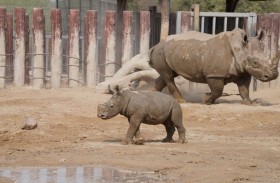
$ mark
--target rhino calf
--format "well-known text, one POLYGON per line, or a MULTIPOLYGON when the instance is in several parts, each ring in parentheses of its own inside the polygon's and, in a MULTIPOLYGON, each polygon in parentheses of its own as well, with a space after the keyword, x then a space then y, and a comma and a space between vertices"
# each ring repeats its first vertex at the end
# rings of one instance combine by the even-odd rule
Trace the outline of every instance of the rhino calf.
POLYGON ((98 105, 97 112, 98 117, 105 120, 113 117, 119 114, 123 115, 128 118, 129 123, 129 127, 127 132, 126 137, 122 142, 122 144, 130 144, 135 135, 136 140, 135 144, 139 141, 140 137, 140 132, 139 128, 141 123, 153 125, 162 124, 164 125, 168 136, 161 141, 166 142, 174 142, 173 137, 172 139, 176 127, 179 135, 178 143, 186 143, 187 141, 185 137, 185 129, 182 123, 182 110, 180 104, 172 97, 168 95, 164 94, 160 92, 135 92, 128 90, 124 90, 120 91, 118 86, 116 86, 114 91, 110 91, 114 94, 108 101, 103 104, 98 105))

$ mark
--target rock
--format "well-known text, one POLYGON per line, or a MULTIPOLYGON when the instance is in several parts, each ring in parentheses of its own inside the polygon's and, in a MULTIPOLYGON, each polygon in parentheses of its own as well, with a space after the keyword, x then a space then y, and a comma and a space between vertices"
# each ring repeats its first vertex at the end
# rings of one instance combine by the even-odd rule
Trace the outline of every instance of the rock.
POLYGON ((32 130, 36 128, 37 128, 37 123, 34 118, 27 117, 22 128, 24 130, 32 130))

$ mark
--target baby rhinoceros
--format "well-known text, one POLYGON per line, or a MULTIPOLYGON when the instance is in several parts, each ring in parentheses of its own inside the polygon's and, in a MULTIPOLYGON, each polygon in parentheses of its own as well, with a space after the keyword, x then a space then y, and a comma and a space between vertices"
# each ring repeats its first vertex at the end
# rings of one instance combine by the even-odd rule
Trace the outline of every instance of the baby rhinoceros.
POLYGON ((172 138, 175 131, 175 127, 177 128, 179 136, 178 143, 186 143, 187 141, 185 137, 185 129, 182 123, 182 110, 180 104, 172 97, 168 95, 164 94, 160 92, 137 92, 128 90, 124 90, 120 91, 117 85, 114 90, 110 92, 114 94, 108 101, 103 104, 98 105, 97 113, 98 117, 105 120, 113 117, 119 114, 123 115, 128 118, 129 123, 129 127, 127 132, 126 137, 122 142, 122 144, 128 144, 132 143, 134 135, 136 139, 136 145, 140 137, 140 132, 139 128, 141 123, 153 125, 162 124, 164 125, 168 136, 161 141, 166 142, 174 142, 173 138, 172 138))

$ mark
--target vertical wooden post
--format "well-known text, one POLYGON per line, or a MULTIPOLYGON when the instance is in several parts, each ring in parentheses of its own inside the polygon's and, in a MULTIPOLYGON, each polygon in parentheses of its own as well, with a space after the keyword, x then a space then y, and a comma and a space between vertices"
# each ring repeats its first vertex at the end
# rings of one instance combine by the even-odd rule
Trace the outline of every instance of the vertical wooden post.
POLYGON ((85 35, 87 38, 86 54, 85 56, 87 65, 86 66, 86 71, 87 69, 86 76, 87 86, 90 87, 95 87, 97 83, 96 84, 97 78, 96 79, 97 69, 97 62, 98 62, 96 58, 97 38, 97 12, 92 10, 88 10, 87 13, 86 18, 87 22, 85 22, 86 26, 84 27, 88 28, 85 31, 86 34, 85 35))
POLYGON ((62 63, 62 23, 61 10, 59 9, 53 9, 52 8, 50 17, 51 19, 51 54, 52 52, 51 59, 51 87, 54 88, 60 88, 61 86, 62 63))
MULTIPOLYGON (((120 43, 122 42, 124 38, 123 37, 123 25, 124 27, 123 13, 126 8, 127 2, 127 0, 117 0, 117 5, 116 22, 117 22, 116 27, 116 43, 120 43)), ((116 59, 115 59, 117 64, 121 65, 122 63, 122 53, 124 53, 123 48, 122 46, 117 46, 116 49, 116 59)))
POLYGON ((70 10, 69 19, 69 38, 68 36, 69 46, 69 86, 72 87, 77 87, 79 84, 79 58, 80 60, 79 51, 79 35, 80 25, 79 10, 72 9, 70 10))
POLYGON ((9 83, 13 81, 13 46, 13 25, 12 20, 13 22, 13 17, 12 13, 7 13, 6 16, 6 26, 7 24, 5 40, 6 42, 6 69, 5 73, 6 75, 6 79, 7 83, 9 83))
POLYGON ((115 56, 116 38, 115 26, 116 22, 115 23, 116 17, 116 12, 112 11, 107 11, 106 14, 106 25, 105 29, 106 35, 106 50, 105 65, 106 63, 105 70, 105 80, 114 75, 116 70, 115 56))
POLYGON ((122 64, 125 64, 127 60, 129 60, 133 55, 133 49, 132 32, 132 22, 133 12, 131 11, 124 11, 123 14, 123 43, 122 48, 123 46, 122 53, 122 58, 121 60, 122 64))
POLYGON ((24 34, 25 30, 24 28, 25 26, 25 9, 21 8, 15 8, 14 12, 15 16, 15 48, 14 67, 14 85, 18 87, 20 87, 24 86, 25 74, 25 59, 26 55, 25 50, 25 38, 24 34))
POLYGON ((150 32, 150 12, 148 11, 141 11, 140 14, 140 53, 147 53, 149 50, 150 32))
POLYGON ((191 30, 191 13, 189 12, 182 12, 181 15, 181 32, 184 33, 190 30, 191 30))
POLYGON ((44 71, 45 65, 44 61, 45 53, 45 20, 42 8, 34 8, 33 11, 33 36, 34 42, 33 40, 34 46, 34 55, 33 74, 33 78, 32 83, 34 88, 43 88, 44 82, 44 71))
POLYGON ((160 40, 161 40, 165 39, 168 35, 169 31, 169 14, 170 4, 170 0, 161 0, 161 29, 160 40))
POLYGON ((6 64, 6 55, 5 40, 5 36, 6 18, 6 9, 1 7, 0 8, 0 88, 5 88, 5 80, 6 76, 5 72, 6 64))
POLYGON ((193 27, 195 31, 199 31, 200 29, 199 23, 199 19, 200 9, 199 4, 195 4, 193 5, 194 7, 194 27, 193 27))
POLYGON ((29 73, 31 64, 30 66, 30 59, 29 55, 26 54, 29 53, 29 16, 27 13, 25 16, 25 27, 24 31, 25 41, 25 51, 26 55, 25 60, 25 85, 29 85, 30 83, 30 75, 29 73))

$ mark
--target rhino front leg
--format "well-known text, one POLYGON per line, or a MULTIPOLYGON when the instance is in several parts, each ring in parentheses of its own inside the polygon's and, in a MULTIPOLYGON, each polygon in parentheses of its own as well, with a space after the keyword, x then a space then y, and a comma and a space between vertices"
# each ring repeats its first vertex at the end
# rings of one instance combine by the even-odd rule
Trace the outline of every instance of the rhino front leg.
POLYGON ((134 144, 139 145, 143 145, 144 144, 143 139, 141 136, 140 131, 140 126, 139 126, 135 134, 135 140, 134 144))
POLYGON ((210 105, 210 104, 214 104, 216 99, 220 97, 222 94, 224 86, 224 78, 207 78, 207 84, 209 85, 211 92, 210 94, 206 94, 204 98, 203 103, 210 105))
POLYGON ((139 128, 141 121, 141 117, 135 116, 136 115, 132 116, 131 116, 129 120, 129 127, 127 132, 126 137, 122 142, 123 145, 131 144, 132 142, 133 137, 137 134, 136 133, 139 129, 139 128))
POLYGON ((249 77, 243 77, 237 80, 236 84, 237 84, 241 98, 243 99, 243 103, 247 105, 251 105, 252 103, 252 102, 249 96, 249 88, 251 80, 251 76, 247 76, 249 77))

